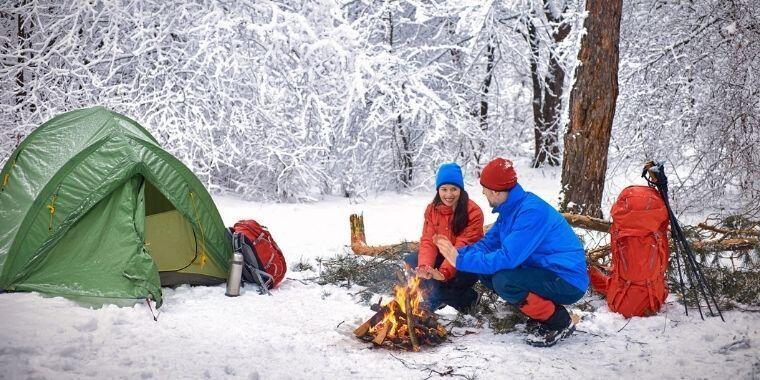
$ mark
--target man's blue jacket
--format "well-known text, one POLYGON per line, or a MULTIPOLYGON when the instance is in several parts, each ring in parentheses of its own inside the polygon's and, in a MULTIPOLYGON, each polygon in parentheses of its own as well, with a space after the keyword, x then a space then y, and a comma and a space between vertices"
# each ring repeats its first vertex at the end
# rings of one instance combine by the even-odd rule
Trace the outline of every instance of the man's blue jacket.
POLYGON ((518 183, 509 192, 507 200, 502 204, 494 208, 493 212, 499 214, 497 220, 481 240, 471 245, 459 248, 456 263, 457 270, 482 274, 493 274, 501 270, 523 267, 543 268, 555 273, 564 280, 584 292, 589 286, 584 250, 579 239, 562 215, 546 202, 534 194, 525 191, 518 183))

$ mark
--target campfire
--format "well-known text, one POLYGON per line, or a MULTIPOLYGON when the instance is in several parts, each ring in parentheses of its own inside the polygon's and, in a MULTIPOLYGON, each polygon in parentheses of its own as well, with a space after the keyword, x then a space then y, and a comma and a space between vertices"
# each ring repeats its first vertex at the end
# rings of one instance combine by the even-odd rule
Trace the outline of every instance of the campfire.
POLYGON ((382 299, 371 308, 377 313, 353 331, 359 339, 369 342, 372 342, 375 346, 410 351, 419 351, 421 345, 438 345, 446 340, 447 331, 437 320, 435 315, 419 307, 424 296, 420 287, 420 278, 414 276, 409 278, 404 286, 397 285, 394 290, 396 298, 381 306, 382 299))

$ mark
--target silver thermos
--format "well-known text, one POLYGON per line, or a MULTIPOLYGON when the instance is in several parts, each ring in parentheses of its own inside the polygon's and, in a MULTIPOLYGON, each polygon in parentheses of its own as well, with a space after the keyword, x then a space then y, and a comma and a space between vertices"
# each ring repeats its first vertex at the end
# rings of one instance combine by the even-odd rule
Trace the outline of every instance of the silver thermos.
POLYGON ((238 252, 234 252, 230 264, 230 270, 227 283, 225 295, 231 297, 240 296, 240 290, 242 271, 243 264, 244 260, 242 254, 238 252))

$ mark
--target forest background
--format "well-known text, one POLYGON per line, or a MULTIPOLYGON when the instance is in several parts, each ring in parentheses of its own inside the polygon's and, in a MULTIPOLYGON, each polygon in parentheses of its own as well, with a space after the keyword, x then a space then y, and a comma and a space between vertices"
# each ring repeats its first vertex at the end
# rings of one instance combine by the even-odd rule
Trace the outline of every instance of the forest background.
MULTIPOLYGON (((562 166, 570 117, 570 105, 586 18, 592 17, 583 1, 537 0, 493 1, 356 1, 322 0, 298 1, 147 0, 141 1, 24 0, 3 2, 0 12, 0 161, 9 160, 14 147, 37 126, 61 112, 100 104, 131 117, 149 129, 162 145, 190 167, 212 192, 259 200, 296 202, 318 200, 329 194, 360 200, 375 191, 407 191, 430 185, 438 164, 454 160, 463 165, 471 182, 489 159, 498 155, 528 162, 535 167, 562 166)), ((631 0, 622 2, 619 30, 601 36, 619 44, 618 87, 609 141, 597 141, 608 148, 602 170, 606 204, 640 172, 643 161, 665 160, 676 210, 701 212, 707 204, 713 212, 758 215, 760 197, 760 77, 760 3, 749 0, 631 0)))

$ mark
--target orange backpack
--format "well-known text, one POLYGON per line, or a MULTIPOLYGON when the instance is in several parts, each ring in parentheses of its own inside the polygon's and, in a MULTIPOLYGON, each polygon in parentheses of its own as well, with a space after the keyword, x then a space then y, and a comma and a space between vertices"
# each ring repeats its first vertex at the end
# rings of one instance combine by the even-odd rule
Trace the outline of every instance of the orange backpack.
POLYGON ((592 287, 598 292, 606 296, 610 310, 620 313, 627 318, 635 316, 649 316, 657 313, 666 299, 668 292, 666 277, 669 261, 669 252, 668 235, 669 221, 667 209, 659 193, 655 188, 644 186, 629 186, 622 191, 611 210, 612 224, 610 229, 611 241, 612 263, 609 276, 604 274, 596 268, 590 266, 589 271, 592 287))

